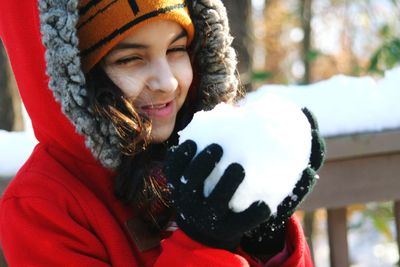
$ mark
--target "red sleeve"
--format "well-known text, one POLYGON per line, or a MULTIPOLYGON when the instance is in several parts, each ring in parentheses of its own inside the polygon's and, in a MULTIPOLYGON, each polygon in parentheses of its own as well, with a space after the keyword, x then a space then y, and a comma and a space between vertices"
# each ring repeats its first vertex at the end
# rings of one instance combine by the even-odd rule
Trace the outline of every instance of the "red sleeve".
POLYGON ((105 262, 108 256, 104 248, 95 235, 72 219, 67 210, 63 210, 54 202, 36 197, 23 197, 21 198, 11 198, 2 201, 0 217, 0 231, 2 247, 9 266, 89 266, 104 267, 111 266, 105 262))
POLYGON ((242 251, 242 255, 247 259, 251 266, 268 267, 314 267, 308 245, 305 238, 301 225, 295 217, 296 216, 292 216, 289 221, 287 231, 284 249, 280 252, 271 258, 266 262, 262 263, 249 255, 242 251))
POLYGON ((279 267, 312 267, 314 266, 309 248, 301 225, 299 221, 298 221, 294 215, 289 219, 286 238, 286 244, 285 246, 289 253, 289 257, 280 264, 279 267))
POLYGON ((164 267, 169 266, 184 267, 205 267, 209 266, 222 267, 263 267, 313 267, 312 259, 301 225, 294 216, 289 221, 287 231, 285 250, 280 253, 271 259, 266 264, 262 264, 242 251, 237 254, 232 253, 228 251, 207 247, 193 240, 187 236, 180 230, 175 231, 171 237, 162 241, 162 252, 154 267, 164 267))
POLYGON ((208 247, 201 244, 195 241, 190 238, 179 229, 172 234, 172 236, 162 241, 162 253, 156 262, 155 267, 168 267, 172 266, 177 267, 250 267, 249 263, 241 256, 225 250, 208 247))
POLYGON ((287 227, 286 239, 284 249, 262 266, 266 267, 313 267, 313 265, 310 251, 304 235, 304 233, 301 225, 294 215, 289 220, 287 227))

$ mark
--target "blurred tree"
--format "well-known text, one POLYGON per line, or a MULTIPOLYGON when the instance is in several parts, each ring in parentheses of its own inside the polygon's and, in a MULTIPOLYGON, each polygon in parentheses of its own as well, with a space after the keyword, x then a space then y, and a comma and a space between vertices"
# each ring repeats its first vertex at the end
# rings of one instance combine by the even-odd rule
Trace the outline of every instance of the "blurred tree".
POLYGON ((224 5, 226 6, 230 25, 232 33, 234 37, 233 45, 237 52, 238 56, 238 69, 243 87, 247 91, 251 91, 251 80, 252 64, 253 42, 251 36, 251 0, 223 0, 224 5))
POLYGON ((9 131, 23 130, 23 125, 21 107, 21 103, 12 71, 10 67, 6 53, 0 40, 0 128, 9 131))
POLYGON ((395 38, 385 42, 373 55, 370 61, 370 65, 369 66, 368 71, 372 73, 376 73, 382 75, 386 69, 390 69, 400 64, 400 38, 395 38))
POLYGON ((396 36, 396 35, 392 28, 386 23, 379 31, 380 36, 383 40, 382 44, 373 54, 369 62, 368 71, 371 73, 376 74, 383 75, 384 71, 392 68, 400 64, 400 38, 396 36))
POLYGON ((310 83, 327 79, 336 74, 354 75, 358 76, 367 74, 368 66, 371 72, 376 71, 382 73, 382 69, 392 67, 400 63, 397 54, 400 31, 400 0, 385 1, 369 0, 334 0, 322 1, 300 0, 258 0, 253 2, 258 6, 260 2, 264 2, 264 18, 255 17, 255 52, 256 72, 253 78, 263 82, 283 84, 288 83, 310 83), (391 33, 390 38, 380 35, 380 29, 386 23, 391 33), (260 54, 265 60, 259 60, 260 54))
MULTIPOLYGON (((351 11, 351 6, 354 1, 350 0, 344 0, 343 7, 343 14, 344 12, 343 21, 343 28, 341 33, 341 37, 342 55, 343 61, 341 73, 348 74, 355 74, 354 71, 359 65, 359 62, 354 52, 354 38, 357 30, 353 21, 354 20, 353 15, 351 11)), ((368 9, 369 0, 366 1, 364 9, 368 9)))
POLYGON ((312 81, 310 64, 312 63, 313 59, 311 53, 312 53, 311 46, 311 29, 312 7, 312 0, 300 0, 300 4, 301 22, 304 35, 302 43, 302 57, 304 64, 304 69, 303 84, 308 84, 312 81))
POLYGON ((278 0, 269 0, 265 2, 264 17, 265 32, 264 41, 265 45, 264 47, 266 59, 265 68, 266 71, 272 74, 272 76, 268 81, 271 83, 287 83, 288 81, 287 73, 291 68, 286 68, 285 61, 287 55, 289 51, 287 48, 287 43, 283 43, 282 41, 285 30, 289 23, 290 13, 285 4, 286 1, 278 0))

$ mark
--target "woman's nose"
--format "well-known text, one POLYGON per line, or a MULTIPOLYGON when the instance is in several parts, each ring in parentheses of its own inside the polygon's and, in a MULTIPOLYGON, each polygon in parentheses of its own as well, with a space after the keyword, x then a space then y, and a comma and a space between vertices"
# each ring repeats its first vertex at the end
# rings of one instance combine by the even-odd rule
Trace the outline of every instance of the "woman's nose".
POLYGON ((147 85, 150 90, 158 91, 157 90, 168 92, 175 91, 178 86, 178 82, 169 63, 166 59, 162 59, 155 62, 151 64, 150 69, 151 67, 149 78, 147 82, 147 85))

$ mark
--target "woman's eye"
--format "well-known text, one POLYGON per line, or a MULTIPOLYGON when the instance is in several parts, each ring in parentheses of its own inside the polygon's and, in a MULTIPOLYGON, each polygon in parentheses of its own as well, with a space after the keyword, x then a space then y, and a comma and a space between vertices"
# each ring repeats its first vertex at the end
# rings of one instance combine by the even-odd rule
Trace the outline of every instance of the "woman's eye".
POLYGON ((183 47, 177 47, 171 48, 167 50, 167 53, 180 52, 187 52, 187 47, 185 46, 181 46, 183 47))
POLYGON ((141 59, 138 57, 128 57, 126 58, 122 58, 115 61, 116 64, 119 65, 123 65, 136 61, 141 59))

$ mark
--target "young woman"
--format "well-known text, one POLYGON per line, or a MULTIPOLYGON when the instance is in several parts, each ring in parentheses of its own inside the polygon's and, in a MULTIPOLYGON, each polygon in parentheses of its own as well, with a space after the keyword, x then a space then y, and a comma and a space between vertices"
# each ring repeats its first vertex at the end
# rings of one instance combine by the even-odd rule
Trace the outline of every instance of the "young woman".
POLYGON ((169 148, 177 144, 177 132, 187 125, 195 111, 213 108, 219 101, 233 102, 238 94, 238 83, 235 74, 236 59, 231 43, 225 9, 219 0, 186 1, 182 0, 145 1, 119 0, 34 0, 14 1, 0 0, 0 35, 8 52, 23 101, 31 118, 38 144, 2 197, 0 209, 0 243, 9 266, 312 266, 309 251, 299 223, 291 216, 312 185, 323 158, 323 146, 312 117, 305 111, 313 128, 313 149, 309 166, 292 192, 299 196, 297 200, 285 199, 278 209, 277 216, 271 217, 267 203, 255 203, 242 213, 233 213, 226 204, 245 175, 241 165, 233 164, 228 168, 211 195, 205 199, 201 190, 204 181, 223 153, 219 144, 213 144, 196 156, 196 144, 189 140, 173 150, 169 148), (179 182, 183 174, 188 180, 187 184, 179 182))

